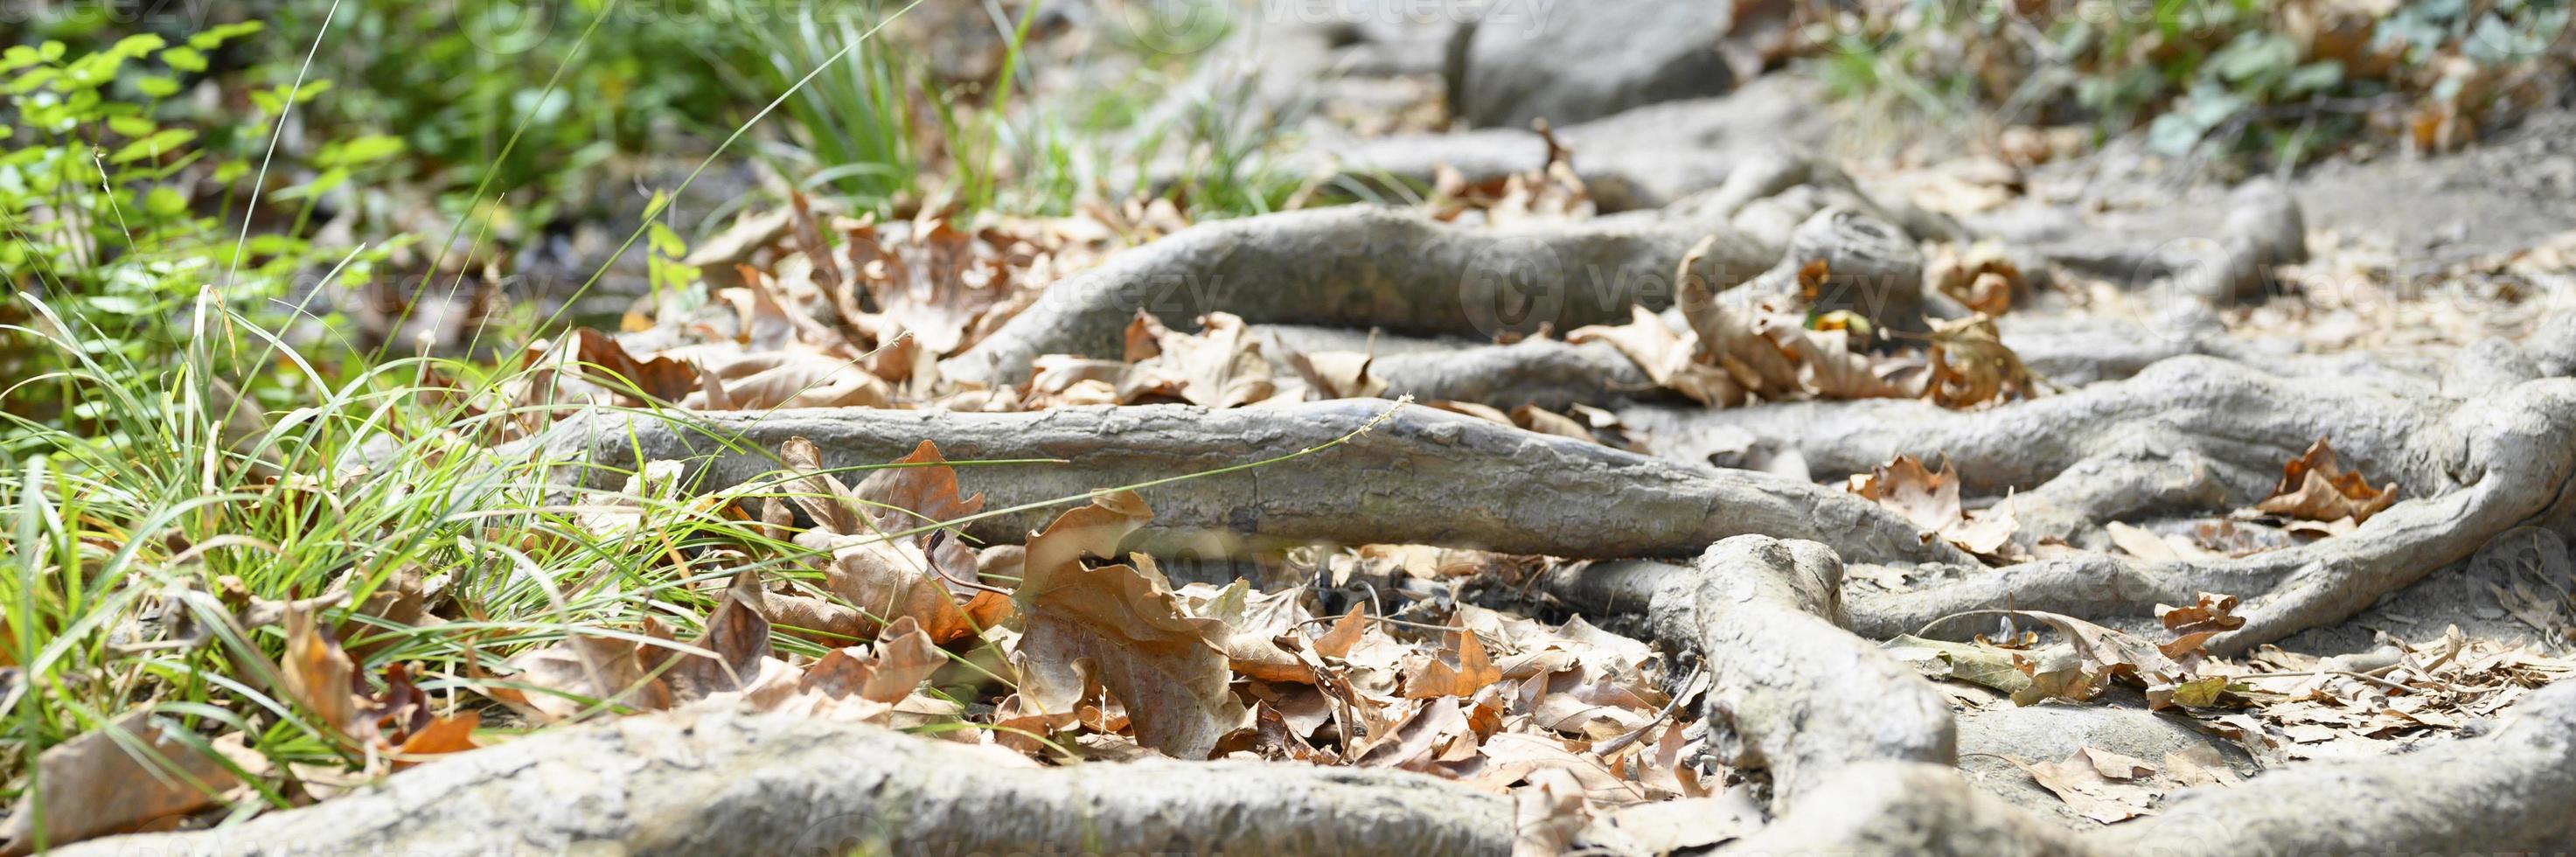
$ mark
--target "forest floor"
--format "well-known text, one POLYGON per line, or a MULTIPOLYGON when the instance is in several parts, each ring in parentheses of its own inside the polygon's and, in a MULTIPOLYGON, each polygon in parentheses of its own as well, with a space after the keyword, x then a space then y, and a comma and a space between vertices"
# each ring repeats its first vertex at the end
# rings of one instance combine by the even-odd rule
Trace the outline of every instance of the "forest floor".
MULTIPOLYGON (((119 747, 217 744, 137 722, 47 750, 44 801, 7 819, 13 849, 41 826, 70 853, 621 850, 660 853, 2426 853, 2566 847, 2576 831, 2576 554, 2576 112, 2550 103, 2458 152, 2350 157, 2234 182, 2114 138, 1979 154, 1889 145, 1795 74, 1754 77, 1724 95, 1633 98, 1653 81, 1442 65, 1453 44, 1398 28, 1277 33, 1202 71, 1313 123, 1287 158, 1315 194, 1370 193, 1371 201, 1201 221, 1169 202, 1094 206, 1067 217, 954 214, 933 197, 904 219, 850 213, 801 195, 689 245, 654 239, 633 262, 704 281, 635 296, 620 325, 527 344, 530 370, 487 385, 421 373, 453 425, 370 438, 318 482, 272 484, 321 496, 430 469, 469 508, 483 473, 538 487, 469 562, 411 565, 298 602, 179 587, 168 603, 222 605, 212 631, 180 609, 141 619, 121 645, 199 645, 231 626, 283 634, 273 692, 353 752, 301 768, 242 752, 153 772, 119 747), (417 676, 386 649, 438 628, 453 656, 417 676), (265 789, 303 806, 206 828, 265 789), (1589 104, 1594 114, 1528 131, 1515 113, 1589 104), (570 631, 528 637, 508 610, 561 617, 570 631), (533 560, 596 555, 587 573, 532 575, 533 560), (1477 114, 1472 132, 1409 116, 1477 114)), ((1147 183, 1188 166, 1138 159, 1147 183)))

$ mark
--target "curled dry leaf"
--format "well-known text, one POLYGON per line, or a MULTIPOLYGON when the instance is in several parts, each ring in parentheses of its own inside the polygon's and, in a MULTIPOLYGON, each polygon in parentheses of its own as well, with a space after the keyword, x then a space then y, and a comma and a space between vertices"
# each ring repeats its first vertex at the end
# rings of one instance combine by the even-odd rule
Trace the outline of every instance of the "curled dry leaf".
POLYGON ((837 699, 854 695, 867 700, 890 705, 903 700, 948 661, 937 642, 910 617, 903 617, 890 624, 872 648, 848 647, 833 650, 803 672, 798 690, 815 692, 837 699))
POLYGON ((1226 644, 1230 634, 1223 621, 1190 615, 1159 575, 1125 564, 1088 567, 1083 559, 1110 557, 1120 540, 1151 517, 1150 509, 1130 491, 1097 497, 1091 505, 1065 513, 1026 544, 1023 581, 1014 596, 1025 622, 1015 656, 1023 698, 1044 712, 1067 711, 1082 698, 1087 673, 1125 706, 1139 743, 1181 759, 1207 759, 1221 738, 1252 725, 1250 713, 1233 695, 1226 644))
POLYGON ((2049 763, 2012 762, 2080 815, 2107 824, 2146 814, 2159 793, 2136 780, 2155 773, 2157 768, 2143 761, 2086 747, 2080 747, 2065 759, 2049 763))
POLYGON ((1407 675, 1404 687, 1405 698, 1426 698, 1450 696, 1467 697, 1502 678, 1501 672, 1491 662, 1485 648, 1475 631, 1461 627, 1448 636, 1456 638, 1454 664, 1444 657, 1426 657, 1407 675))
POLYGON ((1640 306, 1631 306, 1632 318, 1627 324, 1587 326, 1571 331, 1565 341, 1576 344, 1604 342, 1636 364, 1653 383, 1706 405, 1720 406, 1742 404, 1746 390, 1726 371, 1694 361, 1693 355, 1700 350, 1696 333, 1677 333, 1656 314, 1640 306))
POLYGON ((1854 474, 1846 480, 1845 490, 1897 512, 1928 534, 1936 533, 1963 520, 1956 469, 1946 463, 1941 471, 1931 471, 1918 459, 1908 455, 1899 455, 1894 460, 1876 467, 1868 474, 1854 474))
POLYGON ((1999 244, 1991 241, 1979 241, 1963 249, 1953 245, 1946 245, 1935 252, 1924 270, 1926 281, 1933 291, 1949 297, 1976 312, 1988 315, 2002 315, 2011 308, 2015 294, 2025 289, 2023 273, 1999 244))
POLYGON ((1203 330, 1195 334, 1174 333, 1151 314, 1141 309, 1126 331, 1126 361, 1131 364, 1118 385, 1121 402, 1130 403, 1168 397, 1211 408, 1236 407, 1272 398, 1279 390, 1258 338, 1251 336, 1242 318, 1224 312, 1212 313, 1198 319, 1203 330))
POLYGON ((1998 401, 2008 393, 2027 398, 2037 396, 2039 380, 2022 362, 2016 353, 2004 344, 1991 317, 1981 312, 1967 318, 1936 323, 1930 356, 1931 374, 1922 394, 1945 408, 1965 408, 1998 401))
POLYGON ((961 498, 954 468, 946 466, 935 445, 926 441, 892 467, 876 472, 853 491, 825 471, 813 442, 798 436, 781 446, 781 460, 796 477, 786 488, 817 525, 793 538, 799 546, 831 552, 825 572, 828 587, 857 611, 853 615, 832 605, 791 599, 771 614, 801 627, 846 639, 868 639, 895 617, 910 617, 941 644, 979 633, 1006 617, 1011 601, 997 592, 981 591, 961 604, 949 584, 975 582, 979 574, 975 552, 946 530, 936 529, 904 536, 893 535, 970 515, 982 508, 982 494, 961 498))
POLYGON ((2256 506, 2259 511, 2311 521, 2363 523, 2396 500, 2397 486, 2392 482, 2375 490, 2361 473, 2343 468, 2326 438, 2319 438, 2299 457, 2284 464, 2283 477, 2268 497, 2256 506))

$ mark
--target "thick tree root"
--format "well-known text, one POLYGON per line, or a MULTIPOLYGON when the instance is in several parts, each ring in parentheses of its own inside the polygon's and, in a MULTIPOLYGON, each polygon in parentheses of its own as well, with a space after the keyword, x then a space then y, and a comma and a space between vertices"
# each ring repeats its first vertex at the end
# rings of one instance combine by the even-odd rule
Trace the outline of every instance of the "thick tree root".
POLYGON ((1819 789, 1834 799, 1810 801, 1747 837, 1725 845, 1718 853, 1726 855, 1906 855, 1924 857, 2073 857, 2089 854, 2062 828, 1972 787, 1952 768, 1920 763, 1872 762, 1841 769, 1819 789))
POLYGON ((1721 848, 1720 854, 1892 853, 1938 855, 2146 855, 2184 857, 2213 854, 2312 855, 2513 853, 2563 847, 2576 835, 2576 815, 2564 811, 2576 802, 2576 683, 2561 683, 2529 696, 2509 713, 2514 721, 2493 736, 2462 740, 2403 755, 2293 766, 2230 788, 2189 792, 2156 815, 2077 835, 2048 824, 1968 786, 1955 771, 1928 765, 1875 764, 1850 766, 1826 787, 1839 799, 1809 802, 1755 834, 1721 848))
POLYGON ((1842 627, 1841 562, 1822 544, 1749 535, 1730 538, 1711 546, 1689 570, 1647 563, 1615 563, 1553 574, 1543 585, 1595 616, 1642 611, 1657 638, 1672 650, 1697 652, 1713 679, 1706 708, 1722 756, 1732 766, 1770 771, 1775 807, 1791 807, 1803 797, 1825 794, 1824 783, 1842 768, 1868 761, 1899 761, 1956 764, 1956 723, 1941 692, 1910 669, 1842 627))
POLYGON ((1415 774, 1266 763, 1150 761, 1040 769, 1004 751, 973 748, 862 725, 691 710, 556 730, 402 772, 375 788, 318 805, 205 832, 117 837, 62 849, 61 854, 442 854, 617 853, 678 855, 1064 853, 1236 853, 1342 855, 1500 854, 1512 841, 1511 809, 1501 798, 1415 774))
MULTIPOLYGON (((62 849, 63 854, 560 853, 582 849, 644 854, 838 854, 872 846, 904 853, 1233 852, 1296 854, 1500 854, 1512 839, 1511 811, 1501 800, 1417 775, 1269 764, 1150 762, 1036 769, 968 748, 873 727, 683 711, 560 730, 440 761, 330 803, 216 830, 109 838, 62 849)), ((2189 793, 2158 815, 2078 836, 1970 787, 1954 769, 1936 763, 1862 760, 1815 772, 1809 795, 1768 826, 1721 849, 1728 854, 1850 853, 2067 855, 2452 853, 2513 851, 2562 845, 2576 830, 2576 733, 2576 682, 2542 689, 2509 712, 2502 731, 2401 756, 2285 768, 2229 790, 2189 793)), ((1791 730, 1848 728, 1810 718, 1773 723, 1791 730)), ((1749 669, 1765 656, 1737 656, 1717 669, 1749 669)), ((1761 646, 1792 661, 1800 657, 1787 642, 1761 646)))
MULTIPOLYGON (((1388 384, 1385 395, 1414 395, 1417 399, 1471 401, 1509 410, 1525 403, 1558 411, 1576 403, 1608 408, 1640 403, 1682 403, 1680 394, 1657 387, 1633 361, 1605 344, 1570 345, 1555 339, 1530 339, 1504 346, 1462 339, 1428 339, 1360 330, 1302 325, 1265 325, 1258 329, 1270 333, 1286 352, 1349 351, 1375 354, 1370 373, 1388 384)), ((2176 356, 2201 354, 2259 359, 2249 348, 2218 336, 2163 336, 2137 323, 2076 317, 2034 317, 2016 313, 2000 320, 2005 343, 2039 376, 2067 388, 2130 378, 2154 363, 2176 356)), ((2528 379, 2499 371, 2481 383, 2492 385, 2494 378, 2528 379)))
POLYGON ((1660 309, 1673 301, 1675 273, 1685 252, 1704 236, 1720 236, 1697 273, 1715 284, 1737 284, 1773 266, 1781 248, 1732 231, 1723 221, 1643 215, 1520 228, 1454 226, 1406 211, 1352 205, 1203 224, 1115 256, 1105 264, 1052 285, 1039 300, 978 345, 940 364, 946 377, 1016 382, 1027 375, 1032 357, 1055 353, 1108 357, 1121 354, 1123 330, 1140 309, 1182 326, 1208 311, 1226 311, 1252 322, 1384 327, 1399 333, 1488 337, 1627 320, 1631 304, 1660 309))
POLYGON ((2394 479, 2412 496, 2424 496, 2451 486, 2446 452, 2409 442, 2439 418, 2438 404, 2393 395, 2372 385, 2283 376, 2208 357, 2188 356, 2161 361, 2127 380, 1979 411, 1953 411, 1923 401, 1887 399, 1789 402, 1734 409, 1629 408, 1621 412, 1622 420, 1652 433, 1655 453, 1687 460, 1704 459, 1713 441, 1728 449, 1750 439, 1799 452, 1819 479, 1867 471, 1901 454, 1952 462, 1967 492, 1988 495, 2033 488, 2096 456, 2194 451, 2245 480, 2230 482, 2239 494, 2265 489, 2280 465, 2320 437, 2331 436, 2339 455, 2375 478, 2394 479))
MULTIPOLYGON (((1294 460, 1147 488, 1142 494, 1157 512, 1152 530, 1183 534, 1217 530, 1277 543, 1420 543, 1574 557, 1691 556, 1728 535, 1762 534, 1827 541, 1856 562, 1971 562, 1891 511, 1838 490, 1769 475, 1681 464, 1415 406, 1402 409, 1345 445, 1294 460)), ((951 459, 1064 459, 1066 463, 973 468, 962 476, 967 490, 986 492, 993 509, 1082 496, 1097 489, 1215 471, 1318 447, 1369 426, 1393 406, 1381 400, 1341 400, 1272 408, 1213 410, 1178 405, 1066 408, 1029 413, 977 413, 849 408, 632 417, 604 414, 559 426, 544 442, 552 455, 605 466, 588 478, 602 487, 615 487, 642 460, 689 460, 705 489, 743 484, 777 468, 773 452, 792 436, 812 438, 828 468, 883 464, 930 439, 951 459)), ((993 542, 1017 542, 1060 510, 1036 508, 975 522, 968 533, 993 542)))
POLYGON ((2237 788, 2191 792, 2155 816, 2109 827, 2087 838, 2086 844, 2105 854, 2181 855, 2220 854, 2502 853, 2564 848, 2576 838, 2576 749, 2576 682, 2561 681, 2527 696, 2508 712, 2510 723, 2493 735, 2441 744, 2407 754, 2328 764, 2297 766, 2261 776, 2237 788))
POLYGON ((2372 478, 2395 480, 2406 498, 2350 534, 2237 559, 2151 562, 2104 554, 2033 562, 1997 570, 1968 565, 1926 570, 1939 583, 1913 592, 1857 594, 1851 604, 1854 628, 1871 637, 1913 632, 1945 615, 2006 605, 2099 618, 2144 618, 2156 603, 2188 603, 2197 591, 2227 592, 2247 598, 2246 627, 2211 642, 2223 654, 2349 617, 2376 599, 2473 555, 2487 540, 2521 525, 2568 527, 2576 516, 2576 380, 2541 378, 2439 411, 2444 402, 2395 397, 2365 384, 2329 384, 2314 378, 2283 378, 2210 358, 2168 360, 2131 380, 1970 414, 1899 400, 1785 403, 1731 410, 1628 409, 1623 416, 1674 457, 1726 456, 1764 444, 1799 453, 1820 478, 1862 471, 1901 454, 1953 463, 1969 493, 1993 496, 2021 488, 2014 506, 2029 513, 2033 537, 2143 514, 2252 504, 2277 477, 2280 465, 2322 436, 2372 478))

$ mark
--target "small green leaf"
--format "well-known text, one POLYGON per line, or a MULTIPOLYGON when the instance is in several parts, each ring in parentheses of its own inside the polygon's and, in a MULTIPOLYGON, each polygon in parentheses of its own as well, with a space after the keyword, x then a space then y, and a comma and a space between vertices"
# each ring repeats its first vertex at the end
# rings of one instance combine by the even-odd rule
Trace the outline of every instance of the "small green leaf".
POLYGON ((187 200, 180 192, 167 187, 156 187, 147 193, 143 202, 143 208, 150 215, 161 218, 169 218, 178 216, 187 212, 187 200))
POLYGON ((288 188, 276 194, 276 198, 283 200, 301 199, 323 195, 347 182, 350 176, 346 168, 334 168, 326 171, 309 183, 288 188))
POLYGON ((211 50, 232 39, 260 32, 264 29, 264 21, 253 20, 218 26, 196 34, 189 39, 188 46, 201 50, 211 50))
POLYGON ((384 135, 366 135, 327 145, 316 155, 315 162, 318 167, 343 167, 363 165, 385 159, 403 151, 404 143, 400 138, 384 135))
POLYGON ((127 58, 138 58, 163 48, 167 41, 157 34, 143 33, 128 36, 120 40, 110 48, 110 52, 127 58))
POLYGON ((172 69, 183 72, 198 73, 206 71, 208 67, 208 61, 204 54, 188 46, 179 46, 163 50, 158 57, 172 69))
POLYGON ((164 75, 153 75, 140 78, 134 81, 138 91, 148 98, 166 98, 177 93, 180 89, 180 85, 175 78, 164 75))
POLYGON ((117 150, 109 159, 109 163, 122 164, 148 157, 155 157, 175 150, 193 140, 197 133, 187 129, 164 129, 147 137, 135 141, 117 150))

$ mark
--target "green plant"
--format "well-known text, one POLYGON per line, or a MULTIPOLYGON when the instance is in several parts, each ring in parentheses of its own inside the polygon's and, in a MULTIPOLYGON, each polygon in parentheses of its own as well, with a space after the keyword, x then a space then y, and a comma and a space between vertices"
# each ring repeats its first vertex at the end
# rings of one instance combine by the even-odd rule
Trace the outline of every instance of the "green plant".
POLYGON ((2007 4, 1982 0, 1914 0, 1870 5, 1813 45, 1821 75, 1838 95, 1865 98, 1886 97, 1936 115, 1993 111, 2002 124, 2090 124, 2106 135, 2143 127, 2149 150, 2171 156, 2255 156, 2290 165, 2376 132, 2432 148, 2456 144, 2487 113, 2532 97, 2564 72, 2553 56, 2569 23, 2567 0, 2418 0, 2375 13, 2307 0, 2156 0, 2148 5, 2069 2, 2007 4))
MULTIPOLYGON (((283 115, 328 88, 312 81, 250 91, 248 114, 214 124, 192 120, 168 103, 186 77, 206 71, 206 53, 261 30, 253 23, 214 28, 173 45, 157 35, 134 35, 95 51, 78 54, 59 41, 10 48, 0 56, 11 119, 0 147, 0 256, 10 291, 50 301, 82 326, 51 331, 94 360, 113 355, 134 363, 202 347, 201 330, 182 320, 208 300, 282 326, 294 310, 293 301, 321 288, 358 282, 371 275, 387 246, 333 247, 315 243, 306 233, 324 197, 402 151, 398 140, 364 135, 326 145, 296 171, 302 178, 267 188, 262 182, 286 173, 260 144, 283 115), (235 229, 223 214, 256 198, 293 212, 277 229, 235 229)), ((14 413, 89 422, 100 417, 101 402, 81 400, 67 383, 26 387, 9 403, 14 413)), ((0 363, 12 378, 46 377, 69 367, 58 352, 0 346, 0 363)), ((12 301, 0 318, 32 323, 26 304, 12 301)))

